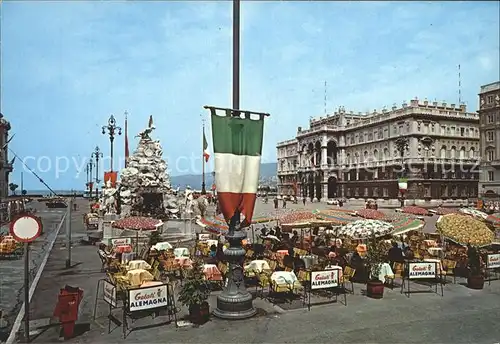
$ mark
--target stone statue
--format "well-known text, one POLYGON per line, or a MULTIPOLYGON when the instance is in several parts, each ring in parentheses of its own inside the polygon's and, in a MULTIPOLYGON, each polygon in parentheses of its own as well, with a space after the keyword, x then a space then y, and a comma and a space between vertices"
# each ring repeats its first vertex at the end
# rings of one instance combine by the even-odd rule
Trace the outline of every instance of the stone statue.
POLYGON ((141 140, 151 140, 150 136, 151 132, 155 129, 155 126, 153 124, 152 126, 145 129, 137 135, 136 136, 136 137, 140 137, 141 140))

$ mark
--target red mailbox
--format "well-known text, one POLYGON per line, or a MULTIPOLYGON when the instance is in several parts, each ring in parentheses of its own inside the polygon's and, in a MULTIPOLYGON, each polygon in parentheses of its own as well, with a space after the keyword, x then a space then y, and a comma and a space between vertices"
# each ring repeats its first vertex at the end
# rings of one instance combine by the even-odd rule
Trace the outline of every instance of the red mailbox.
POLYGON ((64 338, 67 339, 73 337, 74 331, 75 323, 78 319, 78 314, 79 306, 83 297, 83 290, 73 287, 69 286, 65 286, 65 288, 60 290, 58 297, 58 301, 54 311, 54 316, 59 318, 59 320, 62 326, 64 338))

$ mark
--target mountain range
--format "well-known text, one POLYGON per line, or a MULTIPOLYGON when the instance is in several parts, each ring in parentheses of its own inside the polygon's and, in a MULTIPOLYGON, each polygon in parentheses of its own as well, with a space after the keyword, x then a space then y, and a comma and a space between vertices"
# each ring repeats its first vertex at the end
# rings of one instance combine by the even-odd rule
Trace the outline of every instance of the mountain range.
MULTIPOLYGON (((171 176, 171 181, 172 187, 176 188, 179 187, 183 189, 188 185, 194 189, 201 189, 202 175, 200 174, 189 174, 187 175, 171 176)), ((276 185, 277 181, 277 163, 262 163, 260 169, 260 178, 259 176, 260 183, 270 185, 276 185)), ((210 173, 206 173, 205 178, 206 188, 209 189, 213 183, 213 176, 211 172, 210 173)))

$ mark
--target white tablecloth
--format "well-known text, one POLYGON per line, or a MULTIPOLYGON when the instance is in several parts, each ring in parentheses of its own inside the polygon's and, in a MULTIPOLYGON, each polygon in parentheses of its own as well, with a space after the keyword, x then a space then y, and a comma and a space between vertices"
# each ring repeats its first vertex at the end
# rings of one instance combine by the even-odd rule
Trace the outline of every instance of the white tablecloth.
POLYGON ((263 271, 264 270, 271 270, 267 261, 263 260, 254 260, 244 267, 245 270, 259 272, 259 273, 263 271))
POLYGON ((275 271, 271 276, 271 280, 278 284, 279 285, 285 285, 283 284, 292 285, 299 280, 297 278, 293 271, 287 272, 289 271, 275 271))
POLYGON ((378 278, 380 281, 385 283, 386 276, 393 277, 394 275, 394 271, 393 273, 392 269, 388 263, 384 263, 380 264, 380 272, 378 276, 378 278))
POLYGON ((127 270, 134 270, 138 269, 147 270, 151 269, 151 266, 146 261, 142 260, 130 260, 127 266, 127 270))
POLYGON ((177 257, 189 257, 189 250, 186 248, 175 248, 174 251, 174 256, 177 257))
POLYGON ((429 247, 428 250, 429 254, 433 255, 434 256, 439 256, 443 254, 443 249, 439 247, 429 247))
POLYGON ((153 248, 158 251, 162 251, 171 249, 173 248, 172 245, 168 242, 161 242, 156 244, 151 248, 153 248))

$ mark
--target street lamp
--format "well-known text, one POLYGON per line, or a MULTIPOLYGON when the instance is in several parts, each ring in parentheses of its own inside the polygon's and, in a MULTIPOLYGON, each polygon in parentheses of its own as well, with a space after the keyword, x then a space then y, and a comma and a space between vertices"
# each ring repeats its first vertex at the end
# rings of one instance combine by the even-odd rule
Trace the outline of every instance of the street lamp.
MULTIPOLYGON (((406 172, 404 160, 404 155, 405 151, 409 148, 409 139, 406 137, 400 137, 395 141, 396 147, 396 149, 399 151, 401 159, 402 166, 401 177, 403 177, 407 174, 404 172, 406 172)), ((405 194, 403 189, 400 190, 401 196, 400 200, 401 204, 401 207, 404 207, 404 202, 405 194)))
POLYGON ((92 171, 94 163, 92 159, 92 154, 89 162, 88 162, 86 166, 87 178, 87 185, 89 189, 89 198, 91 198, 93 189, 92 186, 92 171))
POLYGON ((96 199, 98 199, 99 195, 99 190, 98 192, 99 186, 98 188, 100 180, 99 179, 99 159, 103 157, 103 155, 98 146, 96 146, 94 151, 91 155, 91 161, 92 163, 92 158, 95 158, 96 160, 95 167, 96 165, 96 175, 95 179, 96 183, 96 199))
POLYGON ((110 166, 110 170, 112 173, 113 169, 113 146, 114 138, 116 134, 121 135, 121 131, 122 131, 121 127, 120 127, 116 125, 116 121, 113 115, 112 114, 108 120, 108 125, 102 127, 102 134, 106 134, 106 130, 108 131, 110 142, 110 149, 111 147, 110 155, 111 159, 110 166))

